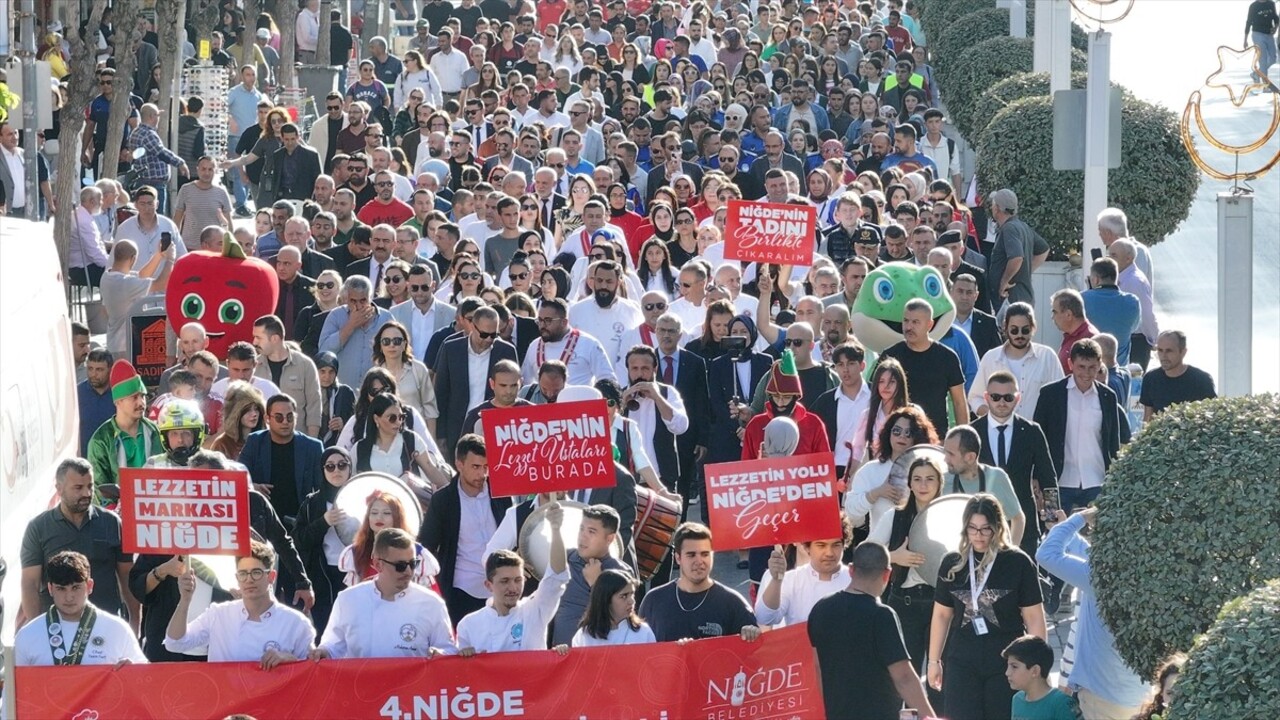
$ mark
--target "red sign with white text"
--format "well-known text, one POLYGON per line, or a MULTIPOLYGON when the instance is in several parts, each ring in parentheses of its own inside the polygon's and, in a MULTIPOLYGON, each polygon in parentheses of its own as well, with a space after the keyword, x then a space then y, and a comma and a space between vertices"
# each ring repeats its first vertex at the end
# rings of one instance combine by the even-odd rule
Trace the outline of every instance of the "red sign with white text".
POLYGON ((388 720, 463 720, 483 718, 675 720, 685 718, 764 720, 821 720, 825 713, 804 623, 765 633, 752 644, 733 636, 693 642, 574 648, 564 658, 549 650, 484 654, 469 658, 337 660, 292 663, 265 672, 255 663, 165 663, 123 666, 17 667, 17 717, 89 720, 220 718, 243 713, 259 718, 384 718, 388 720))
POLYGON ((249 519, 249 480, 247 472, 180 468, 120 468, 120 513, 122 523, 122 550, 128 553, 186 555, 248 555, 250 542, 249 519))
POLYGON ((811 266, 816 243, 817 209, 811 206, 732 199, 728 201, 724 237, 725 242, 724 255, 726 259, 782 265, 811 266))
POLYGON ((840 508, 835 485, 834 456, 830 452, 706 465, 705 475, 710 524, 716 550, 730 550, 837 538, 841 536, 840 508))
POLYGON ((482 415, 489 471, 490 493, 496 497, 615 486, 616 482, 612 438, 605 400, 587 400, 575 402, 488 409, 482 415))

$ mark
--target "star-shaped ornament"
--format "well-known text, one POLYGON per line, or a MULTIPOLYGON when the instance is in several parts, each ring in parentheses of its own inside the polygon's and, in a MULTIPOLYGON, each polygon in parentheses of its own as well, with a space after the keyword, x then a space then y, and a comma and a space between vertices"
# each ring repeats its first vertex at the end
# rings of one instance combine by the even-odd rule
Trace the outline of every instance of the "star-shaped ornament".
POLYGON ((984 589, 977 597, 977 606, 974 605, 972 595, 967 587, 959 589, 952 590, 953 595, 964 605, 964 610, 961 627, 971 624, 976 616, 980 615, 990 628, 999 628, 1000 624, 994 610, 994 604, 1012 591, 1006 590, 984 589))
POLYGON ((1228 91, 1231 101, 1237 107, 1242 106, 1251 92, 1260 92, 1273 83, 1260 66, 1261 52, 1255 45, 1239 50, 1225 46, 1218 46, 1219 69, 1205 79, 1205 86, 1213 88, 1223 88, 1228 91), (1231 82, 1229 78, 1234 75, 1246 73, 1243 66, 1247 61, 1247 81, 1231 82), (1243 83, 1243 88, 1237 96, 1237 88, 1243 83), (1257 81, 1252 79, 1255 74, 1263 80, 1257 81))

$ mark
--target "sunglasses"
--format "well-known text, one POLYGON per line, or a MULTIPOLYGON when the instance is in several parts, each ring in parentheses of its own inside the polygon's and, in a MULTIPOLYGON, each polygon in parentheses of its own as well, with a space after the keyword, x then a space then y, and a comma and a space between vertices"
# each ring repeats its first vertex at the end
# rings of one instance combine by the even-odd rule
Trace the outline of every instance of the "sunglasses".
POLYGON ((329 472, 338 471, 340 470, 345 471, 351 467, 350 463, 346 461, 340 461, 336 463, 328 463, 324 464, 324 469, 329 472))
POLYGON ((404 419, 404 415, 395 412, 382 415, 383 419, 390 423, 395 424, 399 423, 404 419))
POLYGON ((556 169, 564 169, 567 165, 564 163, 548 163, 547 166, 556 169))
POLYGON ((327 110, 331 112, 336 111, 341 111, 343 107, 339 106, 327 106, 327 110))
POLYGON ((533 204, 526 205, 522 205, 521 208, 522 211, 536 211, 539 209, 537 205, 533 204))
POLYGON ((275 413, 271 414, 271 418, 277 422, 284 423, 293 422, 295 419, 295 414, 291 412, 289 413, 275 413))
POLYGON ((1016 394, 1012 393, 1003 394, 997 393, 989 393, 989 397, 991 401, 1000 402, 1006 402, 1010 403, 1014 402, 1016 398, 1016 394))
POLYGON ((411 284, 409 287, 410 291, 415 292, 422 292, 430 290, 430 284, 411 284))
POLYGON ((410 560, 394 562, 381 558, 377 558, 379 562, 386 566, 393 568, 398 573, 403 573, 410 569, 416 570, 421 563, 421 559, 416 557, 410 560))
POLYGON ((1031 326, 1009 326, 1006 330, 1006 334, 1013 336, 1020 336, 1024 335, 1029 336, 1033 333, 1031 326))
POLYGON ((645 311, 650 312, 657 310, 664 310, 667 308, 667 304, 664 302, 658 302, 654 303, 645 303, 643 307, 645 311))
POLYGON ((514 281, 523 281, 529 277, 529 272, 524 272, 522 273, 509 273, 508 276, 509 280, 514 281))
POLYGON ((395 182, 391 181, 380 181, 374 183, 374 187, 393 187, 395 182))
POLYGON ((384 337, 380 339, 380 344, 385 347, 388 346, 396 346, 398 347, 403 345, 406 340, 402 337, 384 337))
POLYGON ((896 437, 910 437, 914 435, 914 429, 898 427, 893 427, 891 430, 891 436, 896 437))
POLYGON ((318 282, 314 285, 319 289, 324 290, 329 290, 335 288, 337 284, 336 282, 318 282))
POLYGON ((794 339, 784 339, 784 347, 794 347, 799 348, 803 346, 807 341, 800 338, 794 339))
POLYGON ((479 280, 482 278, 482 274, 478 272, 468 272, 464 273, 459 273, 458 276, 461 280, 479 280))
POLYGON ((592 260, 602 260, 607 259, 607 256, 603 253, 591 253, 589 257, 592 260))
POLYGON ((477 330, 477 333, 480 339, 485 340, 492 339, 498 336, 499 332, 489 332, 477 330))

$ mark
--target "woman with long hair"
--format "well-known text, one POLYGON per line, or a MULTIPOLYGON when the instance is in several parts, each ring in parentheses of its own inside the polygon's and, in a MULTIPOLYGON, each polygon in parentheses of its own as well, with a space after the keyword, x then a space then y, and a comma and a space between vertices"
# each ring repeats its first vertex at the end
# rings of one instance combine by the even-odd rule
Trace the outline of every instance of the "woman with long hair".
POLYGON ((955 720, 1007 720, 1011 715, 1012 691, 1005 676, 1006 664, 1000 653, 1014 640, 1027 633, 1046 639, 1047 631, 1039 578, 1034 562, 1011 540, 1005 512, 997 498, 985 492, 971 496, 963 513, 959 551, 944 556, 936 583, 928 653, 928 685, 943 692, 945 717, 955 720))
POLYGON ((311 291, 316 301, 300 310, 291 337, 299 341, 303 352, 312 358, 319 352, 318 345, 320 333, 329 312, 341 305, 340 294, 342 278, 336 270, 330 269, 319 272, 311 291))
POLYGON ((390 372, 397 382, 399 396, 411 407, 421 413, 428 423, 428 430, 433 430, 434 421, 439 415, 433 383, 425 365, 414 356, 407 329, 399 322, 393 320, 384 324, 375 335, 372 351, 373 366, 384 368, 390 372))
MULTIPOLYGON (((377 576, 379 569, 372 556, 375 535, 383 529, 394 528, 408 531, 404 505, 397 495, 384 492, 375 492, 366 499, 367 510, 353 543, 345 547, 339 559, 339 570, 344 573, 344 583, 348 588, 377 576)), ((427 587, 432 586, 436 575, 440 573, 440 565, 434 555, 419 543, 415 542, 415 555, 419 565, 414 569, 413 581, 427 587)))
POLYGON ((635 43, 627 43, 622 49, 622 59, 619 69, 624 80, 633 82, 637 85, 646 85, 650 79, 650 74, 648 69, 644 64, 639 48, 635 43))
POLYGON ((1159 720, 1166 717, 1174 695, 1176 685, 1187 660, 1187 656, 1181 653, 1176 653, 1164 661, 1156 670, 1152 691, 1152 697, 1132 720, 1159 720))
POLYGON ((708 363, 724 355, 726 351, 722 341, 729 333, 730 324, 734 317, 736 310, 729 300, 715 300, 707 306, 701 335, 686 344, 685 349, 701 357, 708 363))
POLYGON ((610 569, 602 571, 591 589, 587 608, 571 641, 571 647, 591 647, 609 645, 630 645, 656 642, 656 637, 648 625, 637 615, 635 593, 638 583, 628 574, 619 570, 610 569))
POLYGON ((293 530, 297 551, 312 582, 315 603, 312 608, 312 615, 320 633, 326 627, 336 595, 347 586, 346 573, 338 566, 344 551, 335 527, 347 519, 346 513, 333 505, 339 490, 350 481, 353 465, 349 453, 342 448, 330 447, 321 452, 321 469, 325 481, 302 502, 293 530))
POLYGON ((544 226, 537 196, 531 193, 520 196, 520 221, 519 226, 527 231, 537 232, 543 249, 548 248, 554 243, 554 235, 544 226))
POLYGON ((597 191, 594 181, 589 174, 579 174, 573 176, 568 183, 567 203, 556 212, 555 242, 558 253, 566 238, 583 225, 582 213, 586 203, 597 191))
MULTIPOLYGON (((421 52, 415 49, 406 51, 403 57, 403 71, 397 80, 394 91, 395 95, 394 106, 401 107, 407 103, 409 94, 415 89, 422 92, 422 101, 434 108, 440 108, 443 103, 442 89, 439 80, 432 69, 426 62, 421 52)), ((411 121, 407 130, 402 135, 416 128, 416 114, 407 115, 411 121)), ((400 120, 397 116, 396 128, 400 127, 400 120)))
POLYGON ((864 132, 869 131, 872 123, 879 115, 879 102, 875 95, 868 92, 861 95, 858 101, 857 109, 845 135, 846 143, 855 144, 861 144, 864 132))
POLYGON ((769 41, 760 53, 760 59, 764 61, 770 60, 778 51, 780 47, 788 38, 788 31, 787 26, 780 24, 776 24, 770 29, 769 36, 769 41))
POLYGON ((888 417, 880 433, 879 450, 874 459, 864 464, 853 473, 844 500, 844 509, 856 527, 867 525, 869 517, 882 516, 906 498, 907 490, 892 484, 889 479, 894 462, 911 447, 920 444, 938 445, 940 441, 934 427, 923 411, 913 405, 895 409, 888 417))
POLYGON ((568 69, 571 77, 575 77, 583 66, 582 56, 575 40, 571 34, 565 34, 558 39, 556 49, 550 60, 551 65, 556 69, 563 68, 568 69))
MULTIPOLYGON (((391 136, 394 146, 398 147, 406 134, 414 132, 417 128, 417 110, 424 100, 424 91, 418 87, 414 87, 409 92, 403 103, 397 104, 398 110, 395 117, 391 131, 391 136)), ((398 98, 402 93, 398 84, 395 92, 398 98)))
POLYGON ((898 409, 910 404, 905 370, 895 358, 882 358, 872 375, 870 404, 856 427, 852 439, 851 463, 855 466, 878 455, 880 451, 879 438, 889 415, 898 409))
POLYGON ((491 285, 477 260, 473 257, 466 255, 459 260, 457 255, 453 266, 454 275, 451 290, 446 301, 450 304, 455 304, 465 297, 478 296, 483 290, 491 285))
POLYGON ((697 257, 697 219, 695 213, 687 207, 681 207, 674 215, 674 234, 672 238, 667 244, 673 267, 682 268, 690 260, 697 257))
POLYGON ((222 169, 245 167, 255 190, 255 203, 260 207, 267 207, 274 201, 277 188, 277 172, 274 155, 275 151, 284 146, 279 131, 290 120, 284 108, 274 107, 267 112, 261 123, 261 134, 250 150, 233 160, 224 160, 219 164, 222 169), (255 181, 255 167, 258 175, 255 181))
POLYGON ((237 461, 249 434, 265 427, 266 408, 264 394, 251 384, 243 381, 233 381, 228 384, 222 405, 221 426, 219 432, 206 440, 203 447, 221 452, 231 460, 237 461))
POLYGON ((669 299, 678 297, 676 289, 676 272, 672 266, 669 249, 665 243, 654 237, 645 241, 641 247, 637 270, 643 292, 655 291, 663 293, 669 299))
POLYGON ((428 435, 404 428, 404 420, 408 411, 399 397, 392 393, 384 392, 371 400, 367 414, 364 437, 356 443, 353 453, 357 473, 380 472, 400 478, 416 491, 428 486, 443 487, 450 479, 445 473, 442 457, 434 440, 428 435))
MULTIPOLYGON (((362 439, 369 423, 368 418, 372 402, 377 396, 386 393, 397 393, 397 381, 386 368, 372 367, 365 375, 357 392, 352 416, 344 425, 336 446, 352 452, 358 441, 362 439)), ((418 411, 408 406, 404 427, 421 432, 426 432, 426 421, 418 411)))
POLYGON ((491 62, 484 62, 479 69, 477 81, 472 85, 464 89, 460 102, 464 105, 468 100, 480 98, 483 92, 490 90, 501 93, 503 89, 501 78, 496 65, 491 62))

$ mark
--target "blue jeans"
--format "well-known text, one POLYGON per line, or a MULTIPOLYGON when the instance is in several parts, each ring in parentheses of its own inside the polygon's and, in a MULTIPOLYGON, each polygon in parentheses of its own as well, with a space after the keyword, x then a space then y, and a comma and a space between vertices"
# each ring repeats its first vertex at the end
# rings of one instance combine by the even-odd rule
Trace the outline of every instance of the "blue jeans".
MULTIPOLYGON (((248 198, 248 189, 241 179, 241 168, 232 168, 227 171, 230 174, 234 196, 234 201, 235 207, 239 207, 244 206, 248 198)), ((235 148, 240 139, 240 135, 228 135, 227 153, 228 157, 234 157, 235 148)))
POLYGON ((1060 487, 1059 492, 1060 503, 1063 511, 1069 515, 1075 511, 1086 507, 1100 495, 1101 486, 1085 489, 1060 487))
POLYGON ((1251 35, 1252 44, 1260 50, 1259 66, 1264 74, 1268 74, 1273 83, 1280 85, 1280 74, 1270 73, 1270 68, 1277 60, 1277 49, 1276 38, 1271 34, 1253 31, 1251 35))

